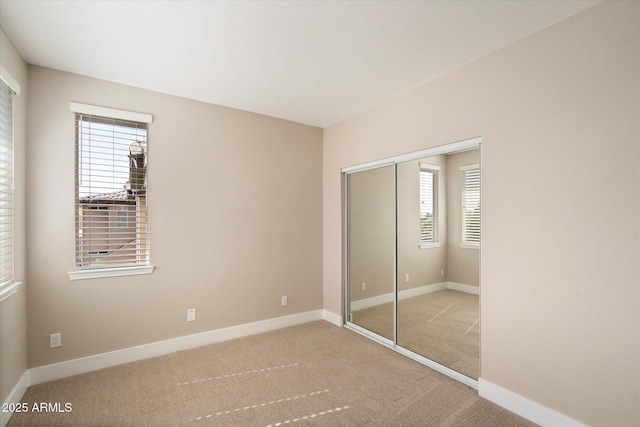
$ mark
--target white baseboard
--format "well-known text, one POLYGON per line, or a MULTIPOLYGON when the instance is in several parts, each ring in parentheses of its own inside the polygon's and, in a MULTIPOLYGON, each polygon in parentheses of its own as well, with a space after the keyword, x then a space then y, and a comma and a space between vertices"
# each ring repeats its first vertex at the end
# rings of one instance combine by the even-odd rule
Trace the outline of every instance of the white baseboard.
POLYGON ((502 387, 481 378, 478 381, 478 391, 480 396, 541 426, 583 427, 583 424, 561 413, 540 404, 502 387))
MULTIPOLYGON (((16 404, 20 402, 30 384, 30 371, 27 369, 23 374, 14 387, 7 398, 4 403, 7 404, 16 404)), ((0 427, 5 427, 8 423, 12 415, 12 412, 4 412, 0 410, 0 427)))
MULTIPOLYGON (((452 282, 442 282, 434 284, 421 286, 398 292, 398 299, 401 300, 418 296, 442 290, 449 289, 472 294, 479 295, 479 287, 452 282)), ((364 309, 391 302, 393 301, 393 292, 385 294, 351 302, 351 311, 355 311, 364 309)))
MULTIPOLYGON (((91 356, 29 369, 25 371, 7 398, 4 403, 19 403, 29 386, 70 376, 179 351, 296 325, 318 320, 325 320, 337 326, 343 326, 343 317, 327 310, 316 310, 308 312, 261 321, 167 340, 91 356)), ((581 423, 563 414, 530 400, 507 389, 480 378, 478 382, 478 391, 480 396, 535 423, 544 426, 583 427, 581 423)), ((12 414, 0 412, 0 427, 6 427, 12 414)))
POLYGON ((402 300, 426 294, 442 290, 447 289, 447 281, 439 283, 417 287, 398 292, 398 299, 402 300))
POLYGON ((343 316, 334 313, 325 309, 324 311, 323 309, 323 319, 328 322, 333 324, 336 326, 342 327, 344 324, 344 320, 343 316))
POLYGON ((355 311, 364 309, 388 303, 393 301, 393 293, 389 293, 381 295, 367 298, 359 300, 351 301, 351 306, 350 311, 355 311))
POLYGON ((474 286, 462 284, 454 282, 447 282, 447 289, 449 289, 466 293, 474 294, 475 295, 479 295, 480 291, 480 289, 478 286, 474 286))
MULTIPOLYGON (((351 311, 355 311, 383 304, 393 302, 393 292, 389 293, 351 302, 351 311)), ((446 289, 447 282, 421 286, 398 292, 398 297, 400 300, 421 295, 446 289)))
POLYGON ((147 344, 52 364, 29 369, 29 386, 88 372, 184 350, 251 335, 323 319, 325 315, 325 310, 317 310, 308 312, 210 331, 147 344))

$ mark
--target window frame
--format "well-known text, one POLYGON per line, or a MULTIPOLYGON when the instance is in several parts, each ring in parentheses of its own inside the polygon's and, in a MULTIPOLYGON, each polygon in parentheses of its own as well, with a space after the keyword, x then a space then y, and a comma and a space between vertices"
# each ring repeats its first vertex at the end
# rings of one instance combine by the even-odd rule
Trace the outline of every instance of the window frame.
POLYGON ((481 242, 481 199, 480 176, 480 169, 479 164, 472 164, 468 165, 460 166, 461 178, 461 240, 460 247, 470 249, 479 249, 481 242), (468 240, 468 230, 467 223, 469 220, 466 209, 467 199, 467 194, 469 191, 467 176, 468 172, 473 172, 476 176, 473 180, 475 190, 478 194, 474 196, 477 200, 478 217, 477 220, 477 230, 473 234, 478 236, 472 240, 468 240))
POLYGON ((0 281, 5 277, 8 278, 2 283, 0 283, 0 302, 5 300, 17 292, 22 282, 15 280, 15 186, 15 153, 14 120, 15 113, 14 97, 20 94, 20 86, 17 82, 1 64, 0 66, 0 76, 2 96, 8 95, 7 103, 9 108, 2 110, 6 115, 5 119, 8 124, 7 134, 7 138, 1 138, 0 145, 8 158, 9 167, 7 169, 0 167, 0 178, 5 179, 9 182, 8 191, 2 191, 0 197, 3 204, 9 203, 9 207, 5 208, 11 211, 9 222, 10 234, 8 238, 10 250, 5 256, 10 257, 8 272, 4 269, 7 263, 0 259, 0 281))
MULTIPOLYGON (((150 252, 150 247, 147 247, 147 262, 143 264, 124 265, 100 267, 80 266, 77 263, 77 252, 78 224, 74 226, 75 239, 74 237, 74 270, 68 272, 68 276, 70 280, 74 280, 147 274, 153 273, 155 267, 151 263, 150 252)), ((148 135, 148 125, 153 122, 153 118, 150 114, 134 112, 109 108, 74 102, 70 102, 70 110, 74 115, 74 127, 79 123, 76 114, 141 123, 146 125, 148 135)), ((77 190, 74 199, 74 221, 78 214, 79 204, 77 190)), ((147 238, 149 233, 148 224, 148 203, 146 200, 147 208, 147 238)), ((75 142, 76 152, 76 164, 78 161, 77 155, 78 143, 77 138, 75 142)), ((77 170, 74 179, 74 185, 78 185, 77 170)))
POLYGON ((419 167, 419 248, 423 249, 440 247, 439 218, 439 186, 441 170, 441 166, 420 162, 419 167), (424 202, 423 195, 423 186, 425 183, 423 180, 423 173, 427 172, 432 174, 431 183, 431 191, 430 191, 432 211, 432 226, 431 241, 427 241, 424 236, 423 230, 422 207, 424 202))

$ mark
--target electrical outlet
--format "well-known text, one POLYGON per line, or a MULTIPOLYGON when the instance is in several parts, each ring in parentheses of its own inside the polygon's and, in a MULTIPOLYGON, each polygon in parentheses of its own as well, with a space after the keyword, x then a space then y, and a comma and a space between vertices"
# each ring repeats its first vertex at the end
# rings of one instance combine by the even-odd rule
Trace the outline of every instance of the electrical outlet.
POLYGON ((361 291, 366 291, 366 283, 364 282, 362 283, 361 284, 361 291))
POLYGON ((50 334, 50 348, 62 347, 61 346, 61 333, 53 333, 55 334, 50 334))
POLYGON ((194 308, 187 310, 187 320, 188 322, 195 321, 196 319, 196 309, 194 308))
POLYGON ((444 276, 444 269, 441 269, 441 276, 444 276))
POLYGON ((406 274, 405 275, 405 282, 409 282, 410 281, 410 277, 408 273, 406 274))
POLYGON ((282 306, 286 306, 288 304, 288 300, 287 296, 282 296, 281 300, 281 304, 282 306))

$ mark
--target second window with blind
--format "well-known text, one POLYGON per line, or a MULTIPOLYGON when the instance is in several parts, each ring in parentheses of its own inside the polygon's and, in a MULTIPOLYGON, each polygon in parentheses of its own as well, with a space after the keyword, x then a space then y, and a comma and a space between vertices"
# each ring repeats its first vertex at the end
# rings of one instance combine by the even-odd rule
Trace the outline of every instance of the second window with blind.
POLYGON ((462 238, 461 247, 474 248, 479 248, 480 244, 480 172, 478 163, 471 165, 460 167, 462 175, 462 238))
POLYGON ((419 200, 420 208, 420 248, 439 247, 438 210, 438 186, 440 166, 420 163, 420 196, 419 200))
MULTIPOLYGON (((148 190, 147 185, 148 155, 147 123, 108 116, 75 111, 76 139, 76 270, 91 270, 143 266, 149 266, 148 190)), ((107 115, 110 110, 104 109, 107 115)))
POLYGON ((0 77, 0 301, 7 297, 15 290, 14 275, 14 170, 13 114, 13 97, 14 93, 10 86, 0 77))

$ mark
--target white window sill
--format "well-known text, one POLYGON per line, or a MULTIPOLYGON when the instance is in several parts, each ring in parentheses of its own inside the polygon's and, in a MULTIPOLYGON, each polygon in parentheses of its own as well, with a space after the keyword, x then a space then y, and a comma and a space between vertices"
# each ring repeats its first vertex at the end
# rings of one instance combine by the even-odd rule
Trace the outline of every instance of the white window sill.
POLYGON ((7 285, 3 286, 5 287, 0 288, 0 302, 4 301, 5 300, 15 293, 16 293, 19 288, 21 284, 21 282, 14 282, 14 283, 7 285))
POLYGON ((427 243, 421 244, 419 245, 420 249, 434 248, 438 248, 442 245, 439 242, 437 243, 427 243))
POLYGON ((461 248, 470 249, 474 249, 478 250, 480 249, 480 245, 478 244, 469 244, 461 243, 460 246, 461 248))
POLYGON ((99 278, 147 274, 151 274, 155 267, 153 266, 138 266, 134 267, 106 268, 98 269, 76 270, 67 273, 70 280, 77 280, 99 278))

